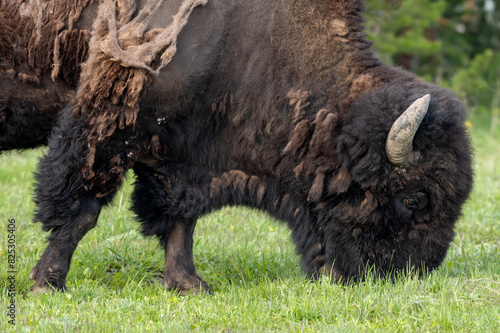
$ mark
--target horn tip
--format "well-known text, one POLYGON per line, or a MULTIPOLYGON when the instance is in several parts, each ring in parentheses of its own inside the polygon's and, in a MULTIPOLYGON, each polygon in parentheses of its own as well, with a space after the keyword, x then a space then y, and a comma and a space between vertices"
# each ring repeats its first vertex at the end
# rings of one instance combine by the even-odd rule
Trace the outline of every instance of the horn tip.
POLYGON ((425 95, 419 99, 425 103, 429 103, 431 99, 431 95, 429 94, 427 94, 425 95))
MULTIPOLYGON (((427 94, 422 97, 416 100, 412 105, 415 109, 414 110, 423 115, 420 121, 424 118, 423 117, 427 112, 430 104, 431 96, 430 94, 427 94)), ((411 108, 412 107, 408 108, 411 109, 411 108)))

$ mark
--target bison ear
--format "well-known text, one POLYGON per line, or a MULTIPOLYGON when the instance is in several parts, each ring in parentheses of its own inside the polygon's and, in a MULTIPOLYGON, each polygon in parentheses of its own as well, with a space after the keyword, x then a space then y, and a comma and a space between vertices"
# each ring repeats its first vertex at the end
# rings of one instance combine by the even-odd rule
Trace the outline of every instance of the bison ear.
POLYGON ((387 157, 390 163, 396 166, 407 166, 415 161, 419 158, 420 154, 418 151, 413 151, 413 139, 418 129, 428 110, 431 97, 427 94, 421 98, 417 99, 414 103, 410 105, 404 113, 395 121, 390 130, 386 142, 386 149, 387 157))

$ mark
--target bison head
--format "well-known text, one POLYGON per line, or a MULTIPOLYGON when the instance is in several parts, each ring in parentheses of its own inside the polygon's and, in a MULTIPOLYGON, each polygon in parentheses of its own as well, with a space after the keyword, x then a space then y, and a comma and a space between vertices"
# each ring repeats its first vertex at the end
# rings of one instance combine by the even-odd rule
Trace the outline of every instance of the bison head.
POLYGON ((421 83, 411 87, 385 85, 359 97, 352 105, 352 117, 349 123, 343 127, 335 145, 336 156, 342 156, 341 168, 350 179, 343 192, 331 197, 324 216, 326 258, 333 262, 332 267, 325 265, 336 277, 351 278, 373 266, 380 275, 391 274, 409 268, 418 272, 432 270, 441 264, 454 237, 454 226, 461 213, 461 208, 470 193, 472 185, 471 151, 469 138, 464 125, 466 112, 462 104, 448 91, 421 83))

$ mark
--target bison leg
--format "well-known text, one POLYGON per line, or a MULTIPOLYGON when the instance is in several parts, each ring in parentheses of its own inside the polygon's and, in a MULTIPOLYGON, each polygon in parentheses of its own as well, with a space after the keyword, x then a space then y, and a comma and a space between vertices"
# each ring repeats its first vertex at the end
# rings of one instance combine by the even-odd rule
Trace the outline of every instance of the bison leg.
POLYGON ((165 249, 165 272, 163 284, 166 289, 179 291, 183 294, 188 294, 194 292, 206 292, 213 294, 208 284, 197 275, 193 259, 193 235, 198 215, 196 211, 189 211, 192 207, 197 205, 192 202, 186 203, 182 185, 177 180, 174 185, 169 177, 154 169, 138 163, 133 167, 137 178, 132 198, 133 203, 132 208, 142 223, 142 233, 147 236, 156 235, 165 249))
POLYGON ((94 177, 84 175, 82 165, 87 166, 86 158, 89 153, 88 144, 77 129, 81 129, 83 120, 70 117, 66 114, 61 121, 61 125, 54 128, 49 141, 49 153, 40 160, 36 176, 35 200, 37 207, 35 219, 43 224, 42 230, 52 232, 48 239, 49 243, 40 260, 30 273, 30 278, 35 280, 36 286, 34 292, 50 290, 50 286, 57 290, 65 290, 65 279, 69 269, 72 256, 79 242, 89 230, 95 226, 102 206, 110 202, 118 189, 129 164, 127 147, 122 138, 117 135, 110 138, 95 150, 93 170, 94 177))
POLYGON ((72 256, 80 240, 84 237, 86 233, 96 225, 101 206, 92 201, 86 210, 87 211, 68 223, 62 223, 60 226, 53 228, 51 234, 48 239, 49 243, 40 260, 32 270, 30 275, 30 279, 35 280, 36 286, 32 290, 33 295, 39 292, 47 292, 52 289, 63 291, 66 289, 66 277, 69 270, 72 256))
POLYGON ((210 286, 197 275, 193 259, 193 235, 196 223, 196 219, 177 219, 174 223, 173 227, 165 243, 165 275, 163 280, 163 284, 166 289, 179 291, 184 295, 195 292, 206 292, 213 294, 210 286))

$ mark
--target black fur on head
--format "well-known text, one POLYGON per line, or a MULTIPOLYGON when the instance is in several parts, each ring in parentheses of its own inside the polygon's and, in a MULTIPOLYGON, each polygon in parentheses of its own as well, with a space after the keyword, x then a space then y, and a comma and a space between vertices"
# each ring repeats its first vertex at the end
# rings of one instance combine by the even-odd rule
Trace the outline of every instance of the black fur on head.
POLYGON ((417 80, 411 80, 411 75, 399 71, 400 80, 395 80, 358 97, 352 104, 352 119, 343 128, 335 144, 336 155, 341 157, 341 168, 348 169, 351 182, 345 193, 332 198, 331 208, 322 217, 325 227, 326 247, 332 249, 331 257, 335 259, 333 271, 346 277, 357 275, 362 267, 373 265, 378 273, 393 272, 407 268, 410 262, 416 271, 431 270, 440 265, 454 236, 454 226, 461 213, 461 208, 472 188, 471 145, 465 126, 466 112, 461 102, 448 91, 417 80), (427 113, 414 138, 413 149, 420 151, 421 157, 416 163, 407 167, 398 167, 390 164, 386 157, 385 144, 388 131, 400 114, 413 102, 426 94, 431 94, 431 102, 427 113))

